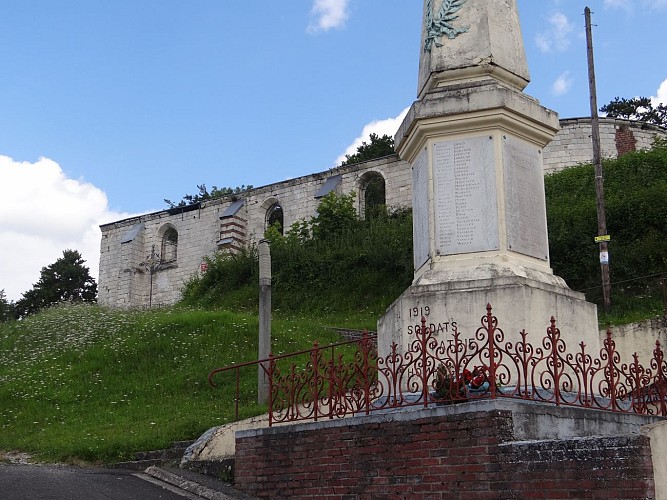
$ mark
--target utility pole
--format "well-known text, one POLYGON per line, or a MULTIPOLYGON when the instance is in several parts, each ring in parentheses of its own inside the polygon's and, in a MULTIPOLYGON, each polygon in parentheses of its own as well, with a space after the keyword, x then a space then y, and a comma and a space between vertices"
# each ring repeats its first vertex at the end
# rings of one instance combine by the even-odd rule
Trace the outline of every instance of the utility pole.
POLYGON ((609 250, 608 246, 609 238, 606 225, 602 164, 600 148, 600 139, 598 109, 597 101, 592 39, 591 16, 590 8, 586 7, 584 12, 586 24, 586 32, 588 63, 591 117, 593 153, 593 160, 595 171, 595 181, 598 228, 598 236, 595 240, 599 245, 599 249, 604 307, 607 312, 611 309, 611 288, 609 264, 609 250))

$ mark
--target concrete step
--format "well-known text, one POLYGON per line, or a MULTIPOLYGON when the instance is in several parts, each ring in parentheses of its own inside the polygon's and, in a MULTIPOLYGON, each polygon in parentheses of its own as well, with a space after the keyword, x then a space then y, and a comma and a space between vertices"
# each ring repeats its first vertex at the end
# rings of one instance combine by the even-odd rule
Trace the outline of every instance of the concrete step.
POLYGON ((232 485, 209 476, 188 470, 176 468, 165 468, 152 466, 146 469, 143 473, 149 476, 188 492, 210 500, 255 500, 257 498, 235 489, 232 485))
POLYGON ((123 469, 139 471, 143 471, 148 468, 152 466, 165 466, 167 465, 172 466, 177 465, 177 462, 168 462, 160 460, 154 459, 146 459, 144 460, 139 460, 120 462, 110 464, 106 467, 117 469, 123 469))
POLYGON ((114 468, 123 468, 133 470, 144 470, 151 466, 165 465, 166 466, 178 466, 185 451, 194 441, 179 441, 174 443, 169 447, 164 449, 136 452, 134 455, 134 460, 116 463, 110 466, 114 468))

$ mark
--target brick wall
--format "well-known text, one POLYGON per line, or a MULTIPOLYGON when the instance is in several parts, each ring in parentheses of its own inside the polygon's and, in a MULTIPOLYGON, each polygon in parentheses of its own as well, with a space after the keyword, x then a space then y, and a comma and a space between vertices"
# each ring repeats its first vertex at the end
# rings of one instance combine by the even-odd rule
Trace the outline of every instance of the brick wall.
POLYGON ((618 437, 592 437, 588 438, 515 443, 506 443, 500 447, 501 474, 507 477, 514 498, 538 499, 553 498, 641 499, 654 498, 653 469, 649 438, 645 436, 622 436, 618 437))
POLYGON ((436 414, 411 420, 340 424, 328 429, 304 426, 270 429, 254 435, 237 435, 235 483, 238 489, 261 498, 375 499, 382 498, 427 499, 592 498, 654 498, 653 472, 649 438, 638 435, 519 441, 514 438, 516 425, 511 411, 494 410, 453 414, 436 414))
POLYGON ((628 125, 624 124, 617 128, 615 134, 615 141, 618 157, 622 156, 630 152, 636 151, 637 147, 637 140, 633 131, 628 125))

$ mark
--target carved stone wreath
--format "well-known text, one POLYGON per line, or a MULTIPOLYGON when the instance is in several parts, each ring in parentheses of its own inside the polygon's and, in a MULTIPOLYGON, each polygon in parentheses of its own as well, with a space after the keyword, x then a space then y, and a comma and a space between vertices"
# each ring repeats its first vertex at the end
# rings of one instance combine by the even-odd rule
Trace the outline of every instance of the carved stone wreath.
POLYGON ((433 0, 427 0, 426 9, 426 36, 424 50, 430 52, 433 44, 440 48, 442 45, 439 40, 442 36, 446 36, 450 39, 454 39, 459 35, 468 31, 469 27, 456 28, 453 23, 459 16, 455 14, 463 7, 467 0, 443 0, 438 13, 437 18, 434 19, 433 12, 433 0))

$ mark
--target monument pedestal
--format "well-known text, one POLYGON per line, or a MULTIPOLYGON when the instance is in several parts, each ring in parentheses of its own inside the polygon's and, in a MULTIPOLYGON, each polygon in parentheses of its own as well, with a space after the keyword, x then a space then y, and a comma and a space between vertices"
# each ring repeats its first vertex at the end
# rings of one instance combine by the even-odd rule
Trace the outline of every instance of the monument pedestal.
POLYGON ((516 342, 520 340, 519 332, 525 330, 528 334, 527 340, 537 346, 545 336, 552 316, 556 319, 556 327, 560 329, 561 337, 571 352, 576 352, 581 341, 585 342, 587 352, 598 352, 600 348, 596 306, 586 301, 582 294, 573 291, 567 287, 561 278, 520 266, 507 263, 507 265, 481 264, 473 268, 425 273, 422 280, 408 288, 388 309, 378 322, 378 339, 379 357, 386 357, 390 352, 392 343, 396 343, 402 353, 415 338, 415 333, 420 326, 422 316, 437 339, 447 345, 455 327, 465 340, 474 338, 476 330, 482 326, 481 320, 486 313, 487 304, 492 305, 492 313, 498 320, 498 327, 504 331, 504 341, 516 342))

